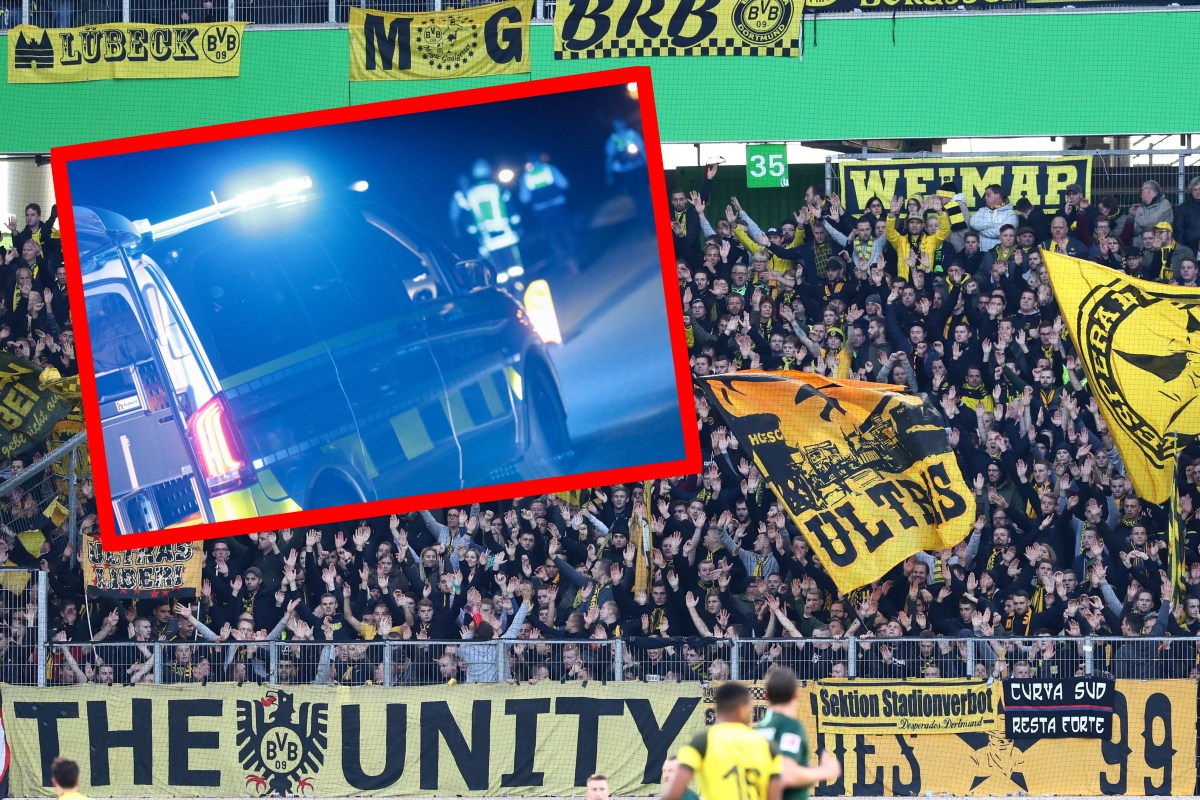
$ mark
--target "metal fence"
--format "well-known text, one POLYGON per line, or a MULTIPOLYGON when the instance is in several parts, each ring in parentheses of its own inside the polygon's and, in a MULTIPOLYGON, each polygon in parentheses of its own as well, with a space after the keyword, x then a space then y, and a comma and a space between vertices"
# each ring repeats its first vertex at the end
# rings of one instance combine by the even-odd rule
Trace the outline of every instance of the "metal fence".
POLYGON ((89 682, 115 684, 243 683, 408 686, 512 682, 516 683, 609 681, 700 682, 762 679, 775 665, 791 668, 802 681, 854 676, 917 680, 944 677, 1006 678, 1025 677, 1052 679, 1082 675, 1123 679, 1200 679, 1200 638, 1004 638, 688 639, 572 640, 508 639, 485 642, 382 640, 335 643, 272 641, 132 641, 125 634, 126 620, 118 628, 119 641, 58 641, 39 637, 40 616, 19 608, 0 613, 8 624, 0 628, 0 664, 7 664, 0 682, 49 686, 89 682))
POLYGON ((1164 195, 1175 197, 1174 204, 1183 203, 1187 182, 1200 174, 1200 149, 1149 149, 1145 150, 1084 150, 998 153, 870 153, 827 156, 825 160, 825 183, 827 192, 841 192, 839 163, 854 161, 878 162, 903 159, 916 159, 934 162, 941 160, 958 161, 971 158, 1070 157, 1090 156, 1092 160, 1092 180, 1090 198, 1094 203, 1099 197, 1110 195, 1116 198, 1124 209, 1139 201, 1140 186, 1147 180, 1154 180, 1162 186, 1164 195))
MULTIPOLYGON (((204 22, 240 21, 269 26, 334 26, 347 24, 349 6, 392 12, 417 12, 450 10, 481 5, 490 0, 312 0, 42 0, 24 0, 0 6, 0 32, 21 23, 49 27, 73 27, 120 22, 169 24, 204 22)), ((1131 8, 1129 0, 1090 0, 1079 7, 1054 7, 1053 13, 1085 12, 1176 11, 1195 9, 1156 7, 1131 8)), ((820 17, 870 19, 897 13, 901 16, 945 16, 945 10, 930 11, 918 8, 893 7, 885 14, 862 13, 858 10, 829 10, 819 13, 820 17)), ((1050 9, 1022 0, 986 12, 990 15, 1045 13, 1050 9)), ((553 20, 555 0, 536 0, 534 22, 548 23, 553 20)))

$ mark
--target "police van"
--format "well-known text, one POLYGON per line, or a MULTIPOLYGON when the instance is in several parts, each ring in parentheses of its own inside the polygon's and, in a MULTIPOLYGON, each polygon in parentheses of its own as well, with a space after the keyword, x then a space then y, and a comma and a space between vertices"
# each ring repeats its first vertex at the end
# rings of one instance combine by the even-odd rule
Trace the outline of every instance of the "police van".
POLYGON ((120 533, 128 533, 424 494, 552 475, 570 447, 564 402, 553 360, 523 305, 495 282, 495 270, 486 261, 459 259, 410 223, 358 190, 319 194, 309 178, 294 178, 161 222, 135 221, 101 208, 75 207, 74 214, 110 487, 120 533))

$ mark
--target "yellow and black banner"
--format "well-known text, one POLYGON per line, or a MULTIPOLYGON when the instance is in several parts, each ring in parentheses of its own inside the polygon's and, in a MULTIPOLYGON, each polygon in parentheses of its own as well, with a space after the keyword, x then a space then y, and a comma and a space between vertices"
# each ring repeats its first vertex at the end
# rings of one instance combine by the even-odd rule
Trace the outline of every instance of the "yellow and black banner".
POLYGON ((532 686, 459 684, 452 687, 357 688, 215 684, 189 686, 57 687, 52 691, 4 686, 2 700, 12 753, 11 794, 18 797, 53 796, 49 766, 59 753, 69 753, 79 764, 88 797, 232 797, 581 796, 589 775, 603 771, 615 797, 657 793, 663 760, 704 727, 703 705, 699 685, 626 683, 563 686, 555 681, 532 686))
POLYGON ((387 80, 416 80, 527 73, 531 71, 529 49, 534 0, 517 0, 449 11, 421 13, 389 13, 351 7, 349 20, 350 42, 350 81, 387 80))
POLYGON ((1156 504, 1168 503, 1172 495, 1176 446, 1184 447, 1200 435, 1200 295, 1200 291, 1140 280, 1094 263, 1042 250, 1053 290, 1090 385, 1139 497, 1156 504))
POLYGON ((559 0, 555 12, 555 59, 565 60, 622 57, 679 56, 769 56, 798 57, 800 53, 799 31, 806 0, 668 0, 643 7, 634 0, 559 0))
POLYGON ((41 446, 57 424, 68 416, 79 399, 77 377, 62 379, 56 370, 44 368, 6 353, 0 353, 0 458, 8 459, 34 446, 41 446))
POLYGON ((8 34, 8 83, 59 83, 116 79, 215 78, 239 76, 244 22, 223 22, 198 24, 164 25, 121 23, 65 29, 45 29, 27 25, 15 26, 8 34))
POLYGON ((966 158, 883 160, 849 158, 838 162, 840 178, 840 197, 846 210, 853 214, 861 213, 873 197, 879 198, 886 209, 892 196, 906 197, 933 195, 947 180, 959 184, 968 208, 982 208, 985 187, 995 184, 1002 186, 1013 204, 1024 196, 1037 208, 1058 208, 1065 199, 1064 191, 1068 185, 1077 183, 1090 198, 1092 160, 1087 156, 1044 157, 966 158))
POLYGON ((963 480, 939 413, 919 399, 901 392, 899 387, 819 376, 807 373, 748 371, 702 379, 700 385, 738 440, 745 443, 762 474, 843 594, 874 581, 916 551, 951 548, 968 535, 976 515, 974 496, 963 480))
POLYGON ((84 583, 89 598, 143 599, 174 597, 192 597, 199 596, 203 563, 202 542, 183 542, 149 548, 112 552, 104 551, 99 538, 85 535, 84 551, 81 555, 84 583))
POLYGON ((951 734, 969 732, 995 732, 1003 729, 1001 686, 995 682, 972 679, 963 680, 951 679, 908 681, 855 679, 822 681, 817 686, 817 731, 826 734, 951 734))
MULTIPOLYGON (((1003 732, 966 732, 942 736, 900 732, 891 734, 827 733, 818 729, 819 683, 800 687, 797 700, 798 717, 808 731, 815 732, 810 753, 827 750, 839 757, 844 773, 836 782, 822 784, 817 796, 998 796, 1193 795, 1195 779, 1197 704, 1195 682, 1188 680, 1134 681, 1117 680, 1115 684, 1113 725, 1110 737, 1056 739, 1033 736, 1009 739, 1003 732)), ((761 687, 754 687, 756 721, 762 718, 768 707, 761 687)), ((712 687, 705 689, 707 719, 712 720, 712 687)), ((920 679, 906 685, 917 687, 928 683, 920 679)))

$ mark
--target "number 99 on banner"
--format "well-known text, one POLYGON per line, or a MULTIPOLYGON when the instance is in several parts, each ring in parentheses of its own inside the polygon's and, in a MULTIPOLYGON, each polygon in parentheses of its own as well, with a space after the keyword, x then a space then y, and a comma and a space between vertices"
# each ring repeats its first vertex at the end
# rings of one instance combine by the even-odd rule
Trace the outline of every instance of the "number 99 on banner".
POLYGON ((785 188, 789 186, 786 143, 747 145, 746 155, 747 169, 747 188, 785 188))

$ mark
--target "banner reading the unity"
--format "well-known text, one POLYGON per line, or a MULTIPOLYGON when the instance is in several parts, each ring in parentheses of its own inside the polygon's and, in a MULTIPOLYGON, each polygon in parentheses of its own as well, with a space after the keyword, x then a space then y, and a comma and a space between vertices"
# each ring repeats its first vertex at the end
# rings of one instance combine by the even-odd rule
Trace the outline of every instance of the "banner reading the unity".
POLYGON ((963 480, 938 411, 894 386, 824 377, 807 373, 750 371, 704 378, 699 384, 738 440, 747 446, 756 464, 843 594, 877 579, 917 551, 951 548, 968 535, 976 514, 974 497, 963 480))

